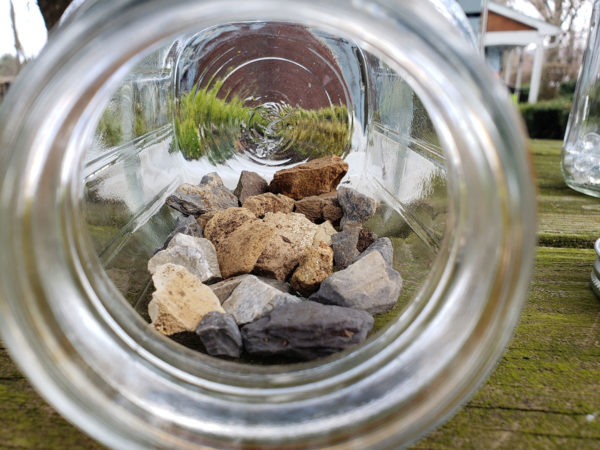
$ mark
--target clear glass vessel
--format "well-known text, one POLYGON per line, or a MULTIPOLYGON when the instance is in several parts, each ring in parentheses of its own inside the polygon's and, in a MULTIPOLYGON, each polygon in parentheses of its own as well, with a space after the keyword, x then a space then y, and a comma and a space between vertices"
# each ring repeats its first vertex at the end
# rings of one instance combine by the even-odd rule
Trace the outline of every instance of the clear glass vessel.
POLYGON ((13 357, 41 394, 67 418, 106 445, 118 448, 394 448, 411 443, 447 419, 486 379, 508 342, 526 296, 535 250, 535 198, 531 166, 525 150, 524 127, 504 88, 487 69, 476 48, 438 8, 439 2, 390 1, 230 0, 88 2, 63 24, 35 63, 29 64, 3 103, 0 116, 0 242, 0 333, 13 357), (395 245, 394 267, 402 273, 406 286, 396 308, 360 347, 309 363, 266 365, 219 360, 190 350, 150 330, 145 316, 151 285, 145 263, 172 229, 178 216, 163 201, 182 182, 196 183, 207 172, 217 171, 229 189, 234 187, 241 170, 253 170, 268 179, 276 171, 322 155, 338 151, 351 168, 343 182, 380 200, 381 206, 368 226, 379 235, 391 237, 395 245), (182 111, 199 92, 211 97, 210 116, 197 116, 189 134, 182 111), (289 117, 318 117, 316 121, 289 123, 289 117))
POLYGON ((598 23, 600 19, 600 0, 594 2, 587 45, 579 75, 572 108, 567 127, 563 146, 562 161, 562 172, 567 185, 573 189, 591 196, 600 197, 600 36, 598 23))

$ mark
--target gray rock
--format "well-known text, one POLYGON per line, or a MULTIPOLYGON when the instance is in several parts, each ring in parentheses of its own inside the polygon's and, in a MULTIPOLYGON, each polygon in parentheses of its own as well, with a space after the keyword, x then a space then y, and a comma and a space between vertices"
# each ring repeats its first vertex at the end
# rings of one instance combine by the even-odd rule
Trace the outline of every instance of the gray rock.
POLYGON ((208 282, 220 279, 221 275, 215 247, 209 240, 203 238, 199 238, 179 233, 173 237, 166 249, 155 254, 148 262, 148 269, 150 273, 154 274, 157 268, 162 265, 169 263, 181 266, 185 268, 202 282, 208 282))
POLYGON ((370 314, 363 311, 335 306, 328 306, 310 301, 299 303, 288 304, 276 307, 264 317, 243 327, 241 331, 245 349, 251 355, 267 357, 271 356, 284 357, 305 360, 310 360, 335 353, 364 342, 368 333, 372 328, 374 321, 370 314))
POLYGON ((343 211, 343 216, 340 222, 340 227, 343 228, 348 224, 362 224, 374 215, 378 206, 378 202, 375 200, 349 187, 338 187, 338 201, 343 211))
POLYGON ((379 252, 374 251, 361 258, 344 270, 335 273, 321 283, 320 289, 314 294, 309 299, 325 304, 329 304, 365 310, 372 314, 386 313, 395 307, 402 287, 402 278, 400 274, 388 266, 379 252))
POLYGON ((247 323, 253 322, 272 310, 276 306, 288 303, 295 303, 303 300, 290 294, 284 294, 279 290, 261 281, 256 276, 248 276, 242 280, 238 286, 234 290, 229 298, 222 305, 224 310, 228 313, 233 315, 238 325, 243 325, 247 323))
POLYGON ((254 172, 246 171, 242 171, 237 185, 234 191, 234 195, 238 197, 240 204, 243 204, 247 198, 268 192, 268 184, 261 176, 254 172))
POLYGON ((203 317, 196 330, 196 332, 208 354, 214 356, 226 356, 235 358, 239 358, 242 347, 242 341, 240 331, 232 315, 215 312, 210 312, 203 317))
POLYGON ((388 237, 383 237, 375 240, 365 251, 355 258, 354 262, 367 255, 372 252, 376 251, 380 253, 389 268, 393 266, 393 246, 391 241, 388 237))
POLYGON ((331 244, 334 254, 334 258, 335 266, 339 268, 346 268, 360 255, 357 246, 361 228, 358 226, 347 226, 344 230, 331 236, 331 244))
POLYGON ((203 237, 203 229, 201 225, 197 223, 195 216, 182 216, 177 219, 174 230, 168 235, 162 247, 156 250, 155 253, 162 250, 166 249, 173 237, 177 234, 181 233, 183 234, 201 238, 203 237))
MULTIPOLYGON (((244 274, 224 280, 209 286, 222 303, 227 300, 234 290, 243 280, 252 275, 244 274)), ((290 288, 289 283, 274 279, 257 276, 258 279, 267 284, 268 284, 284 293, 288 293, 290 288)))
POLYGON ((229 208, 238 206, 238 200, 223 184, 219 176, 214 172, 203 177, 201 183, 197 186, 186 183, 178 187, 176 191, 166 199, 166 203, 170 206, 186 215, 192 215, 196 217, 209 212, 214 212, 229 208))

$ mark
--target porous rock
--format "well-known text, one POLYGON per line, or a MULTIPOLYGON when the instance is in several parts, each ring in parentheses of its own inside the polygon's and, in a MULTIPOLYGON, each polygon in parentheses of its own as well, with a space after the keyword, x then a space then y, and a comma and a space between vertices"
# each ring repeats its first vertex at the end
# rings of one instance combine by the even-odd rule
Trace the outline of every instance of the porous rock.
MULTIPOLYGON (((253 275, 244 274, 227 279, 209 286, 222 303, 228 298, 236 287, 246 278, 253 275)), ((258 279, 263 282, 268 284, 284 293, 288 293, 290 285, 287 282, 269 278, 257 276, 258 279)))
POLYGON ((402 278, 400 274, 388 266, 379 252, 374 251, 361 258, 344 270, 335 273, 321 283, 319 290, 314 294, 310 296, 310 300, 316 301, 325 304, 329 304, 364 310, 372 314, 388 312, 395 307, 402 287, 402 278))
POLYGON ((304 214, 309 220, 315 223, 320 223, 326 221, 330 221, 333 223, 339 223, 343 213, 337 199, 337 191, 333 191, 317 196, 306 197, 295 202, 295 212, 304 214))
POLYGON ((199 216, 208 212, 213 212, 232 207, 238 207, 238 200, 223 184, 219 176, 214 172, 203 177, 200 185, 183 184, 176 189, 175 193, 169 196, 166 201, 167 204, 186 215, 199 216))
POLYGON ((299 265, 292 275, 290 282, 290 286, 302 295, 306 297, 317 291, 322 281, 329 277, 333 272, 333 251, 326 243, 320 242, 318 246, 312 246, 307 248, 302 255, 300 259, 299 265))
POLYGON ((239 227, 227 236, 219 245, 217 249, 217 255, 222 276, 226 278, 251 272, 257 263, 257 261, 265 249, 275 231, 275 227, 259 219, 253 219, 245 222, 239 227))
POLYGON ((312 245, 313 239, 318 227, 300 214, 292 213, 285 214, 281 213, 267 213, 264 219, 265 223, 272 226, 275 230, 257 261, 254 271, 257 274, 280 280, 285 280, 298 263, 302 254, 306 248, 312 245))
POLYGON ((243 207, 251 211, 258 217, 264 217, 266 213, 274 213, 278 212, 287 213, 294 211, 294 200, 281 194, 265 193, 259 195, 253 196, 246 199, 243 203, 243 207))
POLYGON ((256 276, 250 276, 243 279, 230 296, 223 304, 224 310, 233 316, 238 325, 242 325, 256 320, 273 309, 275 306, 288 303, 301 301, 301 299, 292 295, 283 293, 279 290, 261 281, 256 276))
POLYGON ((178 217, 173 230, 167 237, 162 247, 156 250, 155 253, 162 250, 166 249, 168 245, 174 236, 179 233, 196 237, 203 238, 203 228, 196 220, 193 216, 182 216, 178 217))
POLYGON ((348 226, 342 231, 331 236, 331 244, 333 249, 335 265, 339 268, 345 268, 353 262, 359 254, 357 246, 361 228, 357 226, 348 226))
POLYGON ((360 225, 370 218, 375 214, 378 204, 376 200, 365 195, 349 187, 340 187, 338 190, 338 201, 343 211, 343 216, 340 222, 340 226, 344 229, 347 224, 356 224, 360 225))
POLYGON ((370 230, 366 228, 361 228, 359 232, 357 244, 357 249, 360 253, 364 251, 377 239, 377 235, 370 230))
POLYGON ((313 160, 303 164, 276 172, 273 179, 270 184, 269 190, 274 193, 280 193, 297 200, 307 197, 327 193, 333 191, 337 186, 348 170, 348 164, 336 155, 331 155, 325 157, 313 160))
POLYGON ((235 358, 239 358, 242 347, 242 343, 241 334, 233 316, 229 314, 225 314, 218 312, 208 312, 202 319, 196 329, 196 333, 199 337, 207 353, 213 356, 225 356, 235 358))
POLYGON ((231 233, 245 222, 257 218, 252 212, 244 208, 235 207, 219 211, 213 214, 212 218, 207 222, 204 231, 205 237, 211 241, 216 247, 231 233))
POLYGON ((193 332, 206 313, 213 311, 224 312, 218 299, 213 293, 208 286, 204 285, 200 280, 181 266, 173 264, 166 264, 156 268, 152 278, 155 288, 152 298, 148 305, 148 312, 152 322, 151 326, 157 331, 167 336, 182 332, 193 332))
POLYGON ((318 228, 313 239, 313 245, 319 245, 320 242, 324 242, 331 247, 332 241, 331 236, 337 233, 337 230, 333 226, 330 221, 326 221, 318 225, 318 228))
POLYGON ((382 256, 388 267, 393 267, 393 247, 392 243, 390 239, 386 237, 382 237, 377 239, 362 253, 354 260, 356 261, 372 252, 376 251, 382 256))
POLYGON ((363 311, 335 306, 328 306, 310 301, 303 301, 302 303, 288 304, 276 307, 264 317, 243 327, 241 331, 245 349, 251 355, 267 357, 284 357, 305 360, 311 360, 338 352, 363 342, 373 325, 374 321, 370 314, 363 311))
POLYGON ((179 233, 172 238, 166 249, 155 254, 148 262, 148 271, 153 274, 159 266, 169 263, 179 265, 184 267, 202 282, 208 282, 222 278, 216 252, 214 245, 209 240, 179 233))
POLYGON ((248 171, 242 171, 237 185, 234 191, 234 195, 238 197, 240 204, 243 204, 248 197, 250 197, 262 194, 268 191, 268 184, 261 176, 254 172, 248 171))

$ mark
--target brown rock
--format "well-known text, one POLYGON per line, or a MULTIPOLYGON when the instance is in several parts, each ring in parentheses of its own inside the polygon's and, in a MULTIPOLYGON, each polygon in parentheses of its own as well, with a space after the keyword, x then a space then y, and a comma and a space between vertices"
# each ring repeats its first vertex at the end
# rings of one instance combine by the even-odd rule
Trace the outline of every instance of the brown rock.
POLYGON ((293 274, 290 283, 291 287, 307 298, 319 289, 321 282, 330 276, 333 272, 333 250, 326 244, 322 242, 317 246, 312 246, 307 248, 300 259, 299 265, 293 274))
POLYGON ((300 214, 292 213, 285 214, 281 213, 267 213, 264 219, 265 223, 271 225, 275 230, 268 242, 263 252, 258 259, 254 273, 281 280, 285 280, 298 263, 302 254, 306 248, 312 245, 313 239, 318 227, 300 214))
POLYGON ((148 306, 148 312, 152 321, 151 326, 158 332, 166 336, 186 331, 193 332, 205 314, 211 311, 224 312, 219 301, 210 288, 181 266, 170 264, 166 264, 157 268, 152 278, 156 289, 148 306))
POLYGON ((251 211, 258 217, 264 217, 266 213, 270 212, 273 213, 279 212, 284 213, 289 213, 293 211, 294 207, 294 200, 281 194, 265 193, 264 194, 253 196, 246 199, 243 204, 243 207, 251 211))
POLYGON ((365 228, 361 228, 359 232, 357 246, 357 250, 361 253, 367 249, 377 238, 377 235, 370 230, 365 228))
POLYGON ((270 184, 270 191, 276 193, 280 193, 297 200, 307 197, 328 193, 334 190, 348 170, 348 165, 338 156, 331 155, 322 158, 316 159, 289 169, 285 169, 275 173, 274 177, 270 184))
POLYGON ((266 223, 258 219, 253 219, 245 222, 234 231, 227 236, 217 247, 217 254, 222 276, 226 278, 251 272, 259 259, 275 230, 274 226, 266 223))
POLYGON ((238 197, 240 204, 243 204, 247 198, 268 192, 268 184, 261 176, 254 172, 246 171, 242 171, 237 186, 234 191, 234 195, 238 197))
POLYGON ((221 242, 236 229, 248 220, 256 219, 256 216, 250 211, 244 208, 234 207, 214 213, 211 219, 206 224, 204 228, 204 237, 209 240, 216 246, 221 242))
POLYGON ((334 223, 338 223, 342 216, 343 212, 337 200, 337 191, 333 191, 328 193, 315 196, 306 197, 295 202, 295 212, 303 214, 311 221, 315 223, 320 223, 328 220, 334 223))

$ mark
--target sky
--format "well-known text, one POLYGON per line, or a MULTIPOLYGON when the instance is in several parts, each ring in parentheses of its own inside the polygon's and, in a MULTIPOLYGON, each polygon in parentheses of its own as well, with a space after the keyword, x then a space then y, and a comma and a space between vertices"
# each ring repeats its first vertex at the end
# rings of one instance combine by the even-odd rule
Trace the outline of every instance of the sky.
MULTIPOLYGON (((26 57, 30 58, 38 54, 46 41, 47 34, 44 22, 38 7, 36 0, 13 0, 18 31, 20 40, 26 57)), ((9 0, 0 0, 0 56, 6 53, 16 54, 10 16, 9 0)))

